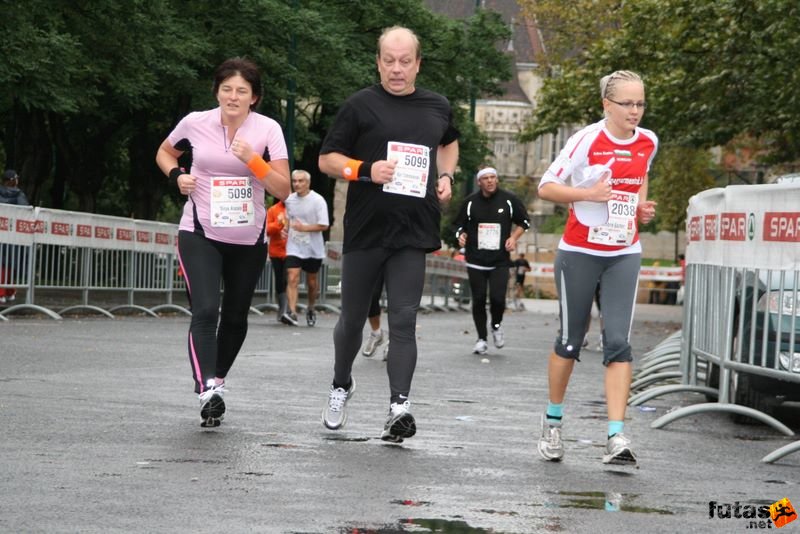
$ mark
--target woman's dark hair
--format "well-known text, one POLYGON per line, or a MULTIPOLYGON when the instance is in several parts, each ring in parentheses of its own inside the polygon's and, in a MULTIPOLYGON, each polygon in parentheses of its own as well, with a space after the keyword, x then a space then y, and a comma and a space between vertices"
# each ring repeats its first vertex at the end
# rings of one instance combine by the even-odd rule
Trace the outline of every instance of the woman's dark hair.
POLYGON ((248 59, 238 57, 234 57, 226 60, 216 68, 214 75, 214 81, 212 90, 215 98, 219 90, 220 85, 226 80, 232 76, 239 75, 247 81, 251 86, 252 93, 256 97, 256 101, 249 107, 252 111, 260 104, 262 93, 262 88, 260 72, 255 63, 248 59))

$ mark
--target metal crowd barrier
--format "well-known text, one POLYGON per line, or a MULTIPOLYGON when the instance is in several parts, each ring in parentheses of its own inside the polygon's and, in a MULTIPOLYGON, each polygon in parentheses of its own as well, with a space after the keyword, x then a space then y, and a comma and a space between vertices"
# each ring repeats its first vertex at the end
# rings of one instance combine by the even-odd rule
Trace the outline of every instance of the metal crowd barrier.
MULTIPOLYGON (((732 186, 700 193, 691 199, 687 214, 687 276, 684 301, 684 313, 679 347, 673 339, 667 348, 646 358, 650 363, 662 357, 661 369, 674 368, 657 381, 680 379, 680 383, 640 390, 654 369, 652 365, 637 373, 629 403, 635 405, 664 394, 687 391, 704 394, 709 402, 692 405, 671 411, 653 422, 651 428, 661 428, 673 421, 691 415, 710 412, 730 413, 740 423, 751 417, 789 436, 795 433, 773 415, 781 401, 800 401, 800 214, 797 203, 800 193, 799 184, 771 184, 754 186, 732 186)), ((800 449, 799 441, 787 445, 764 457, 761 461, 772 462, 800 449)))
MULTIPOLYGON (((69 314, 90 313, 113 317, 118 313, 140 313, 155 317, 166 312, 191 315, 177 256, 178 225, 58 210, 0 204, 0 320, 7 321, 11 314, 38 313, 58 320, 69 314)), ((426 282, 422 308, 426 311, 458 310, 469 298, 466 269, 463 263, 429 254, 426 264, 426 282)), ((320 274, 320 292, 317 308, 337 313, 341 260, 341 243, 328 243, 327 252, 320 274)), ((271 265, 267 262, 256 289, 251 312, 261 315, 265 309, 277 310, 271 265)), ((302 296, 306 291, 305 275, 301 275, 299 291, 302 296)))

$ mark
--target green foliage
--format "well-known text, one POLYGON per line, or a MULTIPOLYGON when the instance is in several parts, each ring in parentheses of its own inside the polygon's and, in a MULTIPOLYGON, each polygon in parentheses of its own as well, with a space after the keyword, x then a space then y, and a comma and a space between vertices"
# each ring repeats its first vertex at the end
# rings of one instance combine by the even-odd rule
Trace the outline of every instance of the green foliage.
POLYGON ((649 197, 657 199, 658 229, 677 233, 685 227, 686 213, 690 197, 697 192, 714 186, 714 178, 710 171, 711 166, 710 157, 707 151, 698 149, 675 146, 669 146, 661 149, 655 161, 649 177, 649 197))
POLYGON ((556 8, 564 3, 553 0, 520 0, 522 4, 546 30, 577 36, 571 49, 562 41, 552 49, 544 65, 553 66, 553 76, 545 81, 536 112, 522 137, 528 140, 556 130, 561 124, 593 122, 601 116, 597 80, 616 69, 631 69, 640 73, 646 83, 649 108, 642 125, 655 130, 666 144, 700 148, 722 145, 742 135, 762 139, 766 162, 775 163, 798 160, 800 154, 800 96, 796 89, 800 80, 800 5, 786 0, 719 0, 715 1, 675 0, 640 0, 636 2, 620 2, 581 0, 562 13, 556 8))
POLYGON ((568 216, 568 210, 562 206, 557 206, 553 214, 545 219, 541 224, 539 228, 539 232, 545 234, 562 234, 565 228, 568 216))
POLYGON ((399 2, 332 0, 221 0, 213 3, 182 0, 104 0, 32 0, 21 2, 0 1, 0 26, 4 37, 0 45, 0 80, 5 90, 0 99, 3 162, 20 170, 26 191, 35 205, 175 221, 175 209, 184 200, 153 163, 157 148, 172 127, 189 111, 212 108, 217 104, 210 90, 213 70, 224 58, 248 56, 262 68, 264 89, 259 110, 287 126, 286 103, 292 98, 297 104, 292 154, 314 174, 319 145, 341 102, 352 92, 376 81, 376 41, 383 28, 397 23, 415 29, 422 43, 423 62, 418 84, 446 95, 457 109, 456 120, 463 134, 461 145, 462 163, 472 170, 486 155, 485 139, 474 127, 464 108, 474 94, 499 94, 501 82, 511 77, 511 60, 495 46, 509 35, 498 14, 481 10, 464 22, 431 13, 421 0, 399 2))

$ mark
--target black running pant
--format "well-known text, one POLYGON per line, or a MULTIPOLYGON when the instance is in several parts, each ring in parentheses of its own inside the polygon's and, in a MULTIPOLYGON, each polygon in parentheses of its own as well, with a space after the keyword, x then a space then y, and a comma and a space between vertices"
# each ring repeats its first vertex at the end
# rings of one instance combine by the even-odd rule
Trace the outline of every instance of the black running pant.
POLYGON ((401 396, 408 397, 417 359, 416 330, 416 318, 423 290, 425 273, 425 252, 421 249, 405 248, 401 249, 374 248, 348 252, 342 256, 341 303, 341 312, 334 330, 335 362, 334 369, 334 384, 345 387, 350 381, 353 363, 361 347, 363 329, 379 278, 383 276, 387 293, 389 336, 390 341, 387 364, 391 395, 390 402, 402 401, 401 396))
POLYGON ((254 291, 266 261, 267 252, 263 242, 252 245, 234 245, 211 240, 188 231, 180 231, 178 244, 179 260, 183 271, 192 314, 188 340, 188 351, 196 392, 200 393, 205 390, 207 381, 215 377, 225 378, 245 339, 248 326, 248 315, 254 291), (225 284, 220 312, 220 279, 225 284))
POLYGON ((274 257, 270 257, 270 261, 273 270, 275 294, 278 295, 286 293, 287 282, 285 262, 285 258, 274 257))
POLYGON ((492 326, 502 324, 506 301, 506 293, 509 277, 509 269, 505 267, 499 267, 489 270, 467 268, 472 297, 472 313, 479 339, 487 340, 487 316, 486 312, 487 284, 489 295, 491 319, 492 326))

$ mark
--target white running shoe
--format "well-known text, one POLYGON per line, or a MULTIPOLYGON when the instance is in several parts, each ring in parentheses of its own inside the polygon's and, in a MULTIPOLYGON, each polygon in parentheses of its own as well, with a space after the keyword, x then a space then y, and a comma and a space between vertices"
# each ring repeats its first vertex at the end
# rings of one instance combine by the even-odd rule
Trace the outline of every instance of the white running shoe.
POLYGON ((372 357, 377 347, 381 345, 385 340, 385 336, 383 330, 379 330, 377 334, 375 332, 371 332, 363 349, 362 354, 367 357, 372 357))
POLYGON ((545 414, 541 415, 541 435, 538 442, 538 450, 540 454, 545 460, 558 462, 562 460, 564 455, 564 449, 561 434, 561 423, 555 424, 547 422, 545 414))
POLYGON ((351 376, 351 385, 348 391, 343 388, 335 388, 331 385, 329 393, 329 399, 322 413, 322 421, 325 427, 332 430, 336 430, 344 426, 347 420, 346 405, 347 401, 351 398, 355 390, 355 381, 351 376))
POLYGON ((390 406, 389 414, 381 436, 381 440, 397 443, 402 443, 405 438, 409 438, 415 435, 416 431, 416 426, 414 417, 410 412, 410 401, 407 400, 402 403, 392 403, 390 406))
POLYGON ((505 345, 504 337, 504 333, 502 325, 497 325, 497 329, 492 329, 493 342, 496 348, 501 348, 505 345))
POLYGON ((478 339, 473 349, 473 353, 476 354, 482 355, 486 354, 488 350, 488 346, 486 340, 478 339))
POLYGON ((637 463, 636 457, 632 451, 630 445, 632 441, 621 433, 617 433, 609 438, 606 447, 606 453, 602 460, 604 464, 617 464, 628 465, 637 463))

